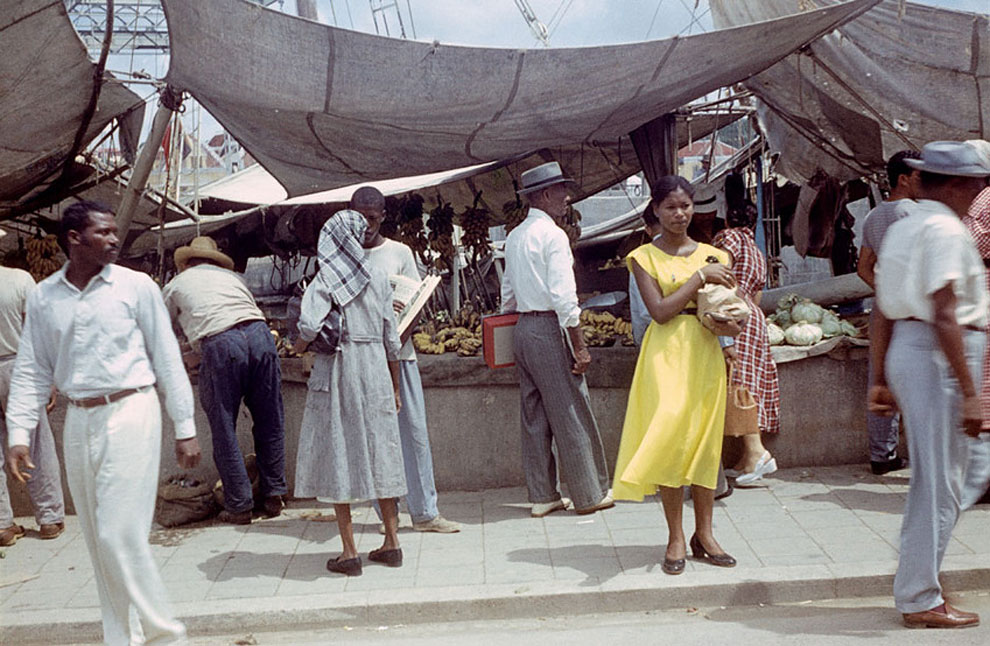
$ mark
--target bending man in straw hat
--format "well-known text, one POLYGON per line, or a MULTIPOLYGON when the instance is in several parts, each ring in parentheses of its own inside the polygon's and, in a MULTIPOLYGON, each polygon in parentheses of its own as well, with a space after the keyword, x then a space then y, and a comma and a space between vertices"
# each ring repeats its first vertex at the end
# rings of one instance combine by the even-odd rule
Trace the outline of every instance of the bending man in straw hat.
POLYGON ((273 338, 261 312, 244 282, 233 270, 233 259, 219 251, 213 238, 202 236, 175 251, 175 264, 180 273, 164 287, 163 294, 170 315, 178 321, 194 350, 200 352, 199 383, 200 400, 211 427, 214 460, 223 484, 225 508, 218 517, 223 521, 238 524, 250 524, 253 508, 270 518, 280 515, 287 489, 284 464, 284 420, 279 359, 273 338), (253 433, 260 483, 260 497, 254 502, 251 484, 237 439, 236 422, 242 398, 253 418, 253 433))
POLYGON ((584 373, 592 361, 579 324, 580 313, 573 270, 573 258, 566 233, 554 223, 566 215, 570 198, 567 179, 556 162, 550 162, 522 173, 520 195, 526 195, 531 206, 525 220, 510 233, 505 244, 505 272, 501 289, 502 311, 521 313, 514 332, 514 352, 520 383, 522 427, 522 454, 532 516, 540 517, 569 506, 557 489, 556 463, 551 447, 554 443, 578 514, 585 514, 615 506, 608 491, 609 479, 603 446, 591 406, 584 373))
POLYGON ((906 159, 908 165, 921 171, 917 203, 908 206, 908 215, 891 224, 882 242, 877 261, 876 289, 879 312, 871 325, 873 385, 869 393, 869 409, 876 414, 890 414, 899 407, 903 414, 912 462, 911 480, 902 525, 899 563, 894 582, 895 604, 908 627, 961 627, 979 624, 978 614, 959 611, 945 602, 937 575, 959 513, 970 448, 967 436, 978 437, 982 425, 979 390, 990 303, 981 256, 961 219, 990 176, 990 158, 968 143, 943 141, 926 144, 919 159, 906 159))

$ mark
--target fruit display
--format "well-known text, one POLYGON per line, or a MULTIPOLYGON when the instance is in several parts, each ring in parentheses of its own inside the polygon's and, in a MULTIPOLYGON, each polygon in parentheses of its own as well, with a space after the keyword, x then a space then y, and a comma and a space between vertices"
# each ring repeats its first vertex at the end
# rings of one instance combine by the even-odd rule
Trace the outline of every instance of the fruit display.
POLYGON ((426 250, 430 246, 424 230, 423 213, 424 198, 417 193, 410 193, 399 199, 398 227, 395 238, 405 244, 427 264, 426 250))
POLYGON ((490 220, 488 211, 479 206, 480 192, 475 200, 475 204, 467 209, 459 215, 459 224, 463 230, 461 242, 465 250, 471 251, 473 261, 486 257, 491 251, 489 235, 490 220))
POLYGON ((441 354, 453 352, 460 356, 476 356, 482 347, 481 328, 481 314, 471 306, 467 306, 462 309, 448 321, 430 321, 421 326, 412 336, 415 349, 419 352, 426 354, 441 354))
POLYGON ((515 227, 522 223, 528 213, 528 206, 524 205, 518 197, 514 200, 507 201, 502 208, 504 221, 505 233, 507 234, 512 231, 515 227))
POLYGON ((824 339, 841 336, 859 337, 860 333, 859 329, 849 321, 843 320, 833 311, 822 307, 809 300, 792 293, 780 299, 775 313, 767 317, 769 339, 771 345, 785 344, 803 346, 812 345, 824 339))
POLYGON ((626 346, 634 345, 632 334, 632 324, 606 311, 596 312, 589 310, 583 310, 580 316, 580 322, 585 342, 589 347, 605 347, 614 345, 617 341, 626 346))
POLYGON ((56 272, 62 266, 61 251, 56 235, 48 235, 43 237, 33 237, 28 239, 25 244, 25 255, 27 263, 27 269, 37 282, 56 272))
POLYGON ((452 269, 454 256, 456 251, 453 242, 454 227, 453 223, 454 209, 449 203, 444 202, 438 194, 437 199, 437 205, 429 214, 426 225, 429 232, 427 236, 430 250, 435 254, 431 261, 434 268, 441 272, 452 269))
POLYGON ((572 206, 568 206, 568 210, 562 221, 556 222, 567 234, 572 249, 580 238, 581 232, 580 224, 582 217, 580 212, 572 206))

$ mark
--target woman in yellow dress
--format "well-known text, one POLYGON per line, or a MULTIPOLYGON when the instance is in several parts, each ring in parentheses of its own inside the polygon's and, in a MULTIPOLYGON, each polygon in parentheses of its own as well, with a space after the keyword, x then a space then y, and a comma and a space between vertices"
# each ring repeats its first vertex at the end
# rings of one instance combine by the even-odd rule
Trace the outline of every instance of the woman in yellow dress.
POLYGON ((682 526, 683 487, 690 484, 695 516, 695 532, 689 544, 695 557, 726 568, 737 564, 718 544, 712 532, 712 511, 721 453, 726 397, 725 359, 716 336, 698 322, 694 300, 698 291, 708 282, 735 287, 728 254, 712 246, 694 241, 686 234, 693 215, 692 186, 683 177, 667 176, 656 182, 648 208, 657 219, 663 235, 631 252, 626 258, 652 319, 645 334, 631 387, 615 471, 614 498, 639 501, 659 490, 669 534, 663 565, 664 573, 679 574, 684 570, 687 545, 682 526))

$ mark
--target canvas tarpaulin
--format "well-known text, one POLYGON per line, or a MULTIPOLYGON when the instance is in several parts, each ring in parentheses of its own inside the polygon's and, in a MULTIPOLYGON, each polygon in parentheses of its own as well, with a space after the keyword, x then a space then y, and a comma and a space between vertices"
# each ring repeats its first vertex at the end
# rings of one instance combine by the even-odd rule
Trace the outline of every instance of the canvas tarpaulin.
MULTIPOLYGON (((578 198, 597 192, 639 169, 626 133, 711 91, 749 77, 867 9, 877 0, 853 0, 822 10, 733 29, 657 41, 591 48, 526 50, 465 47, 391 39, 344 30, 268 10, 242 0, 163 0, 169 24, 172 53, 168 81, 198 99, 294 196, 373 180, 422 174, 532 154, 557 158, 580 185, 578 198)), ((518 176, 518 166, 509 164, 494 191, 511 196, 511 179, 518 176)))
MULTIPOLYGON (((819 168, 844 181, 883 169, 884 160, 898 150, 921 147, 928 141, 940 139, 960 140, 990 137, 990 29, 987 16, 943 9, 899 0, 887 0, 810 45, 806 53, 796 53, 744 83, 760 98, 760 117, 772 150, 781 154, 775 170, 797 182, 808 181, 819 168)), ((709 0, 715 26, 724 28, 783 16, 801 8, 835 4, 834 0, 709 0)))
MULTIPOLYGON (((69 20, 63 0, 7 0, 0 12, 0 202, 14 202, 61 169, 71 148, 93 90, 95 64, 90 61, 85 48, 69 20)), ((129 129, 139 128, 143 115, 143 103, 138 96, 111 78, 103 83, 97 108, 82 141, 89 142, 115 118, 127 119, 129 129)))

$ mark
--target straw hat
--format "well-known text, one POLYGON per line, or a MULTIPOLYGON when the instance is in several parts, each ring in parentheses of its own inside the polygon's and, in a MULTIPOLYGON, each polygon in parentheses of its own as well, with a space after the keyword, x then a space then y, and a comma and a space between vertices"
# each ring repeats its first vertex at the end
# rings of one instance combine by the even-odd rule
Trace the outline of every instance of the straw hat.
POLYGON ((549 162, 523 172, 520 177, 522 186, 517 192, 521 195, 540 190, 554 184, 565 182, 574 183, 574 180, 563 176, 559 163, 555 162, 549 162))
POLYGON ((695 186, 693 197, 693 210, 695 214, 717 213, 719 210, 719 197, 717 189, 713 184, 703 184, 695 186))
POLYGON ((990 158, 981 147, 969 142, 949 141, 935 141, 927 144, 922 148, 921 159, 904 159, 910 167, 926 172, 936 174, 963 177, 983 177, 990 176, 990 158))
POLYGON ((234 262, 229 256, 219 251, 216 243, 210 236, 200 236, 193 239, 188 245, 177 248, 174 254, 174 258, 176 266, 180 272, 186 269, 188 262, 194 258, 202 258, 218 264, 229 270, 233 270, 234 262))

